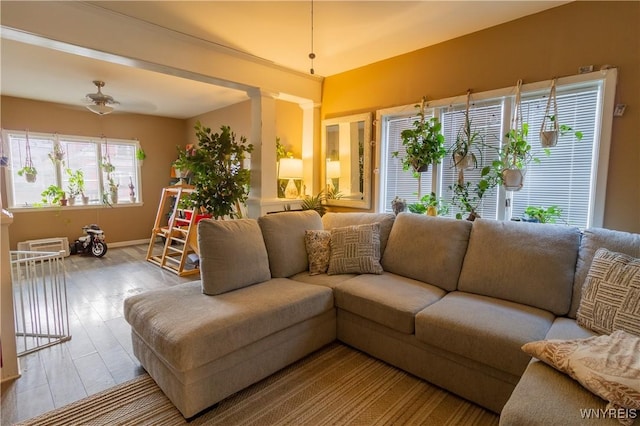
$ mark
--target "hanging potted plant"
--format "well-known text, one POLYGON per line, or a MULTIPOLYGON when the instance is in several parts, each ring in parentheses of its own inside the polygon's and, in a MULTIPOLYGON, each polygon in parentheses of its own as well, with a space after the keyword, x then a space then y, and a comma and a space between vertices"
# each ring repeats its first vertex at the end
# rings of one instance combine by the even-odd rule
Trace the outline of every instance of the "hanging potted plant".
POLYGON ((499 159, 493 162, 493 168, 497 171, 500 182, 504 186, 507 191, 519 191, 523 186, 526 169, 531 161, 538 162, 540 160, 532 155, 532 147, 528 142, 528 123, 522 123, 521 100, 521 89, 522 81, 518 80, 516 90, 514 114, 512 127, 505 136, 507 140, 499 154, 499 159))
MULTIPOLYGON (((406 151, 406 155, 402 158, 403 170, 413 170, 414 173, 421 173, 427 171, 430 164, 434 163, 438 164, 446 153, 444 146, 444 136, 440 133, 441 129, 441 124, 436 117, 425 119, 425 99, 423 98, 420 104, 415 106, 419 108, 418 117, 413 123, 413 128, 403 130, 401 133, 402 143, 406 151)), ((391 154, 395 157, 399 157, 399 150, 391 154)))
POLYGON ((118 193, 119 183, 117 183, 112 176, 112 174, 115 170, 115 166, 111 163, 109 155, 103 160, 101 166, 106 174, 106 176, 108 187, 108 199, 105 197, 103 197, 103 201, 105 201, 109 204, 117 204, 118 200, 118 193))
POLYGON ((23 166, 17 173, 20 176, 24 176, 27 182, 32 183, 36 181, 37 175, 37 171, 33 163, 31 155, 28 130, 26 134, 25 155, 25 162, 23 166))
POLYGON ((217 219, 226 217, 233 218, 241 218, 240 203, 245 204, 249 194, 250 171, 244 168, 243 164, 247 153, 253 152, 253 144, 246 144, 246 138, 242 137, 236 142, 236 136, 228 126, 221 126, 221 133, 212 133, 211 129, 197 122, 195 126, 196 133, 199 143, 197 148, 189 151, 180 151, 180 157, 177 164, 189 170, 191 174, 191 182, 195 187, 195 191, 187 198, 183 200, 192 207, 207 213, 217 219))
POLYGON ((48 156, 53 163, 55 164, 60 163, 64 160, 64 156, 65 154, 59 142, 56 140, 54 143, 53 147, 53 151, 48 154, 48 156))
MULTIPOLYGON (((425 113, 425 98, 423 98, 420 104, 416 106, 419 110, 417 119, 413 123, 413 128, 402 130, 401 135, 402 143, 405 149, 405 154, 402 159, 403 170, 412 170, 413 174, 418 180, 418 198, 421 198, 420 181, 420 173, 426 172, 430 164, 439 164, 446 154, 446 150, 444 146, 444 137, 441 133, 441 124, 436 116, 426 120, 425 113)), ((400 154, 398 150, 391 154, 397 158, 400 154)))
POLYGON ((142 167, 145 159, 146 159, 146 154, 144 150, 140 147, 136 149, 136 158, 138 163, 140 167, 142 167))
POLYGON ((563 136, 570 133, 573 133, 575 138, 579 141, 583 139, 583 133, 579 131, 574 131, 570 126, 559 123, 558 118, 556 91, 556 79, 553 79, 542 123, 540 134, 541 147, 547 148, 556 146, 559 136, 563 136))
POLYGON ((463 126, 458 131, 455 142, 450 149, 452 159, 454 167, 459 170, 471 170, 477 168, 478 164, 478 156, 482 160, 482 148, 484 144, 483 138, 481 134, 473 129, 469 115, 470 111, 470 90, 467 93, 466 107, 463 126), (474 151, 478 153, 477 157, 474 151))

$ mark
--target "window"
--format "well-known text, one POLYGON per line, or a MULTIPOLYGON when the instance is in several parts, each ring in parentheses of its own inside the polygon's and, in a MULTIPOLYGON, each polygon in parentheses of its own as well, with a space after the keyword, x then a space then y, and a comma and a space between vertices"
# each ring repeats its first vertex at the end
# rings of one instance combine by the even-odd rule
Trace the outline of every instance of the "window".
MULTIPOLYGON (((9 207, 14 208, 29 208, 47 205, 47 199, 41 194, 51 185, 56 185, 69 195, 71 173, 81 170, 83 175, 85 187, 83 193, 89 205, 108 204, 130 204, 141 201, 141 187, 140 172, 136 158, 136 152, 140 146, 137 140, 117 140, 60 135, 43 134, 20 131, 3 131, 3 141, 5 149, 9 156, 9 166, 5 169, 9 207), (37 173, 35 182, 27 182, 24 175, 18 173, 24 167, 29 157, 37 173), (109 177, 117 188, 117 199, 111 199, 109 188, 109 177), (115 167, 108 176, 101 164, 108 161, 115 167), (134 188, 135 199, 130 198, 130 185, 134 188), (55 152, 61 152, 61 160, 55 161, 55 152)), ((75 205, 82 205, 82 197, 78 194, 75 205)))
MULTIPOLYGON (((481 217, 501 220, 522 217, 527 206, 558 206, 562 211, 561 222, 581 227, 602 226, 614 95, 617 71, 611 70, 562 78, 557 81, 558 118, 561 123, 583 133, 583 138, 578 142, 571 132, 561 137, 557 145, 550 149, 550 155, 546 156, 539 143, 539 133, 545 111, 551 81, 528 84, 522 87, 522 107, 523 121, 529 124, 529 141, 541 163, 531 163, 526 171, 525 184, 521 191, 509 192, 499 187, 485 193, 479 213, 481 217)), ((412 105, 378 111, 377 115, 380 145, 378 172, 376 184, 380 195, 378 210, 391 212, 391 201, 396 196, 406 199, 409 204, 417 201, 417 182, 410 171, 403 171, 400 159, 392 157, 392 153, 403 149, 400 136, 402 130, 412 125, 416 111, 412 105)), ((465 181, 478 182, 482 166, 489 165, 496 158, 512 119, 515 89, 507 88, 472 95, 470 117, 474 131, 480 133, 484 146, 477 154, 478 168, 464 172, 465 181)), ((429 102, 428 113, 440 119, 446 146, 450 149, 464 121, 466 96, 429 102)), ((451 188, 459 177, 449 153, 440 165, 423 174, 421 182, 422 195, 432 191, 449 203, 453 195, 451 188)), ((448 216, 454 216, 461 211, 450 205, 448 216)))

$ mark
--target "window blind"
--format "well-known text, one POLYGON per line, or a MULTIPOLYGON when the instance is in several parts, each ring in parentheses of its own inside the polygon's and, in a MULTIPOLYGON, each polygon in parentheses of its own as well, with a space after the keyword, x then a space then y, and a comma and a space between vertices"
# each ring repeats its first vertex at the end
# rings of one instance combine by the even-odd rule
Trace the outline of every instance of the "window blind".
POLYGON ((526 172, 524 187, 519 191, 513 193, 512 204, 512 217, 522 217, 527 206, 546 207, 557 205, 562 211, 560 222, 586 228, 589 222, 589 209, 593 176, 592 169, 597 122, 596 113, 598 108, 599 92, 598 86, 562 91, 559 87, 557 97, 559 123, 569 126, 574 130, 558 138, 557 146, 549 148, 551 154, 547 157, 542 150, 539 135, 547 101, 546 97, 524 98, 522 102, 523 121, 529 123, 529 142, 533 147, 535 154, 540 160, 539 164, 532 163, 526 172), (577 140, 573 134, 577 129, 583 133, 583 140, 577 140))

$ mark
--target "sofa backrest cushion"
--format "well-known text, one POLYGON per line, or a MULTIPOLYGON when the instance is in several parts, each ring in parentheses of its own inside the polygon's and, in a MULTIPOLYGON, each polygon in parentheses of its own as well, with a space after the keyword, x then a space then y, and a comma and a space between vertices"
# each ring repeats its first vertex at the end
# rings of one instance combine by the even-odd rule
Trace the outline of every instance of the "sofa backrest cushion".
POLYGON ((459 276, 467 247, 472 224, 467 221, 409 213, 400 213, 394 223, 381 263, 385 271, 424 282, 441 288, 447 291, 456 290, 459 276))
POLYGON ((271 276, 267 254, 261 230, 256 220, 252 219, 220 220, 205 219, 198 222, 198 240, 200 255, 200 269, 203 293, 210 295, 216 295, 269 280, 271 276))
POLYGON ((260 226, 268 254, 270 270, 272 278, 285 278, 307 270, 309 266, 305 242, 305 230, 320 230, 324 228, 320 216, 315 210, 306 210, 304 211, 293 211, 267 215, 257 218, 260 226))
POLYGON ((508 300, 547 310, 557 315, 566 315, 570 307, 575 268, 580 240, 580 230, 575 227, 563 225, 489 220, 479 219, 474 221, 468 247, 458 285, 459 290, 508 300))
POLYGON ((588 228, 583 231, 581 243, 579 250, 574 281, 572 301, 571 308, 568 316, 575 319, 580 302, 583 287, 594 256, 596 252, 599 248, 604 248, 616 252, 625 254, 636 258, 640 258, 640 234, 636 234, 600 228, 588 228))
POLYGON ((380 255, 383 255, 386 247, 390 232, 392 228, 395 219, 395 215, 391 213, 355 213, 329 212, 322 217, 323 228, 328 230, 350 226, 380 222, 380 255))

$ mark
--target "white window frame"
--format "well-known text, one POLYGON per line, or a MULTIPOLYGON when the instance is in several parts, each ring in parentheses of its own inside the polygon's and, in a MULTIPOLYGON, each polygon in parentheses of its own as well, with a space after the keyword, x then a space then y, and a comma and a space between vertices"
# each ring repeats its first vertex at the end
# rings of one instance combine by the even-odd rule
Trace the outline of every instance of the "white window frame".
MULTIPOLYGON (((66 140, 70 142, 79 142, 96 144, 96 152, 99 199, 104 195, 106 183, 104 173, 100 165, 103 159, 102 151, 104 145, 127 145, 133 147, 135 170, 136 177, 135 182, 136 202, 119 202, 115 204, 105 204, 101 201, 90 203, 86 205, 77 202, 73 205, 64 206, 65 209, 76 209, 106 207, 130 207, 143 205, 142 192, 142 172, 140 164, 135 155, 141 147, 139 140, 112 139, 90 137, 34 132, 29 131, 27 136, 34 139, 49 139, 55 144, 60 140, 66 140)), ((59 209, 61 206, 43 205, 37 203, 29 205, 15 205, 14 194, 14 176, 9 167, 4 167, 4 172, 7 195, 8 210, 14 212, 45 211, 52 208, 59 209)), ((9 135, 25 136, 27 131, 2 129, 2 141, 5 153, 10 156, 10 146, 9 135)), ((55 182, 47 182, 47 185, 55 184, 63 188, 64 169, 60 166, 56 166, 55 177, 55 182)))
MULTIPOLYGON (((591 200, 590 202, 587 227, 602 227, 604 222, 604 213, 613 117, 617 79, 617 68, 612 68, 595 72, 558 78, 556 86, 588 84, 596 82, 601 85, 601 100, 599 104, 600 108, 596 113, 597 122, 594 137, 594 152, 592 162, 591 200)), ((387 210, 388 206, 384 205, 386 195, 383 183, 386 179, 383 163, 386 157, 386 136, 387 127, 385 122, 392 118, 415 115, 416 111, 415 104, 376 110, 376 152, 374 168, 374 186, 377 197, 375 210, 379 212, 387 210)), ((499 98, 503 98, 505 102, 502 136, 508 132, 513 112, 513 101, 515 94, 515 87, 510 87, 477 93, 473 93, 473 99, 478 101, 499 98)), ((436 109, 466 102, 466 95, 432 101, 428 102, 427 109, 436 109)), ((522 84, 522 94, 548 91, 552 80, 522 84)), ((498 205, 506 206, 506 191, 501 186, 498 193, 498 205)), ((497 220, 504 220, 506 208, 499 208, 497 220)), ((434 177, 438 170, 438 164, 433 169, 434 177)), ((438 181, 434 179, 433 190, 434 192, 438 181)), ((429 189, 422 189, 423 195, 429 189)))

